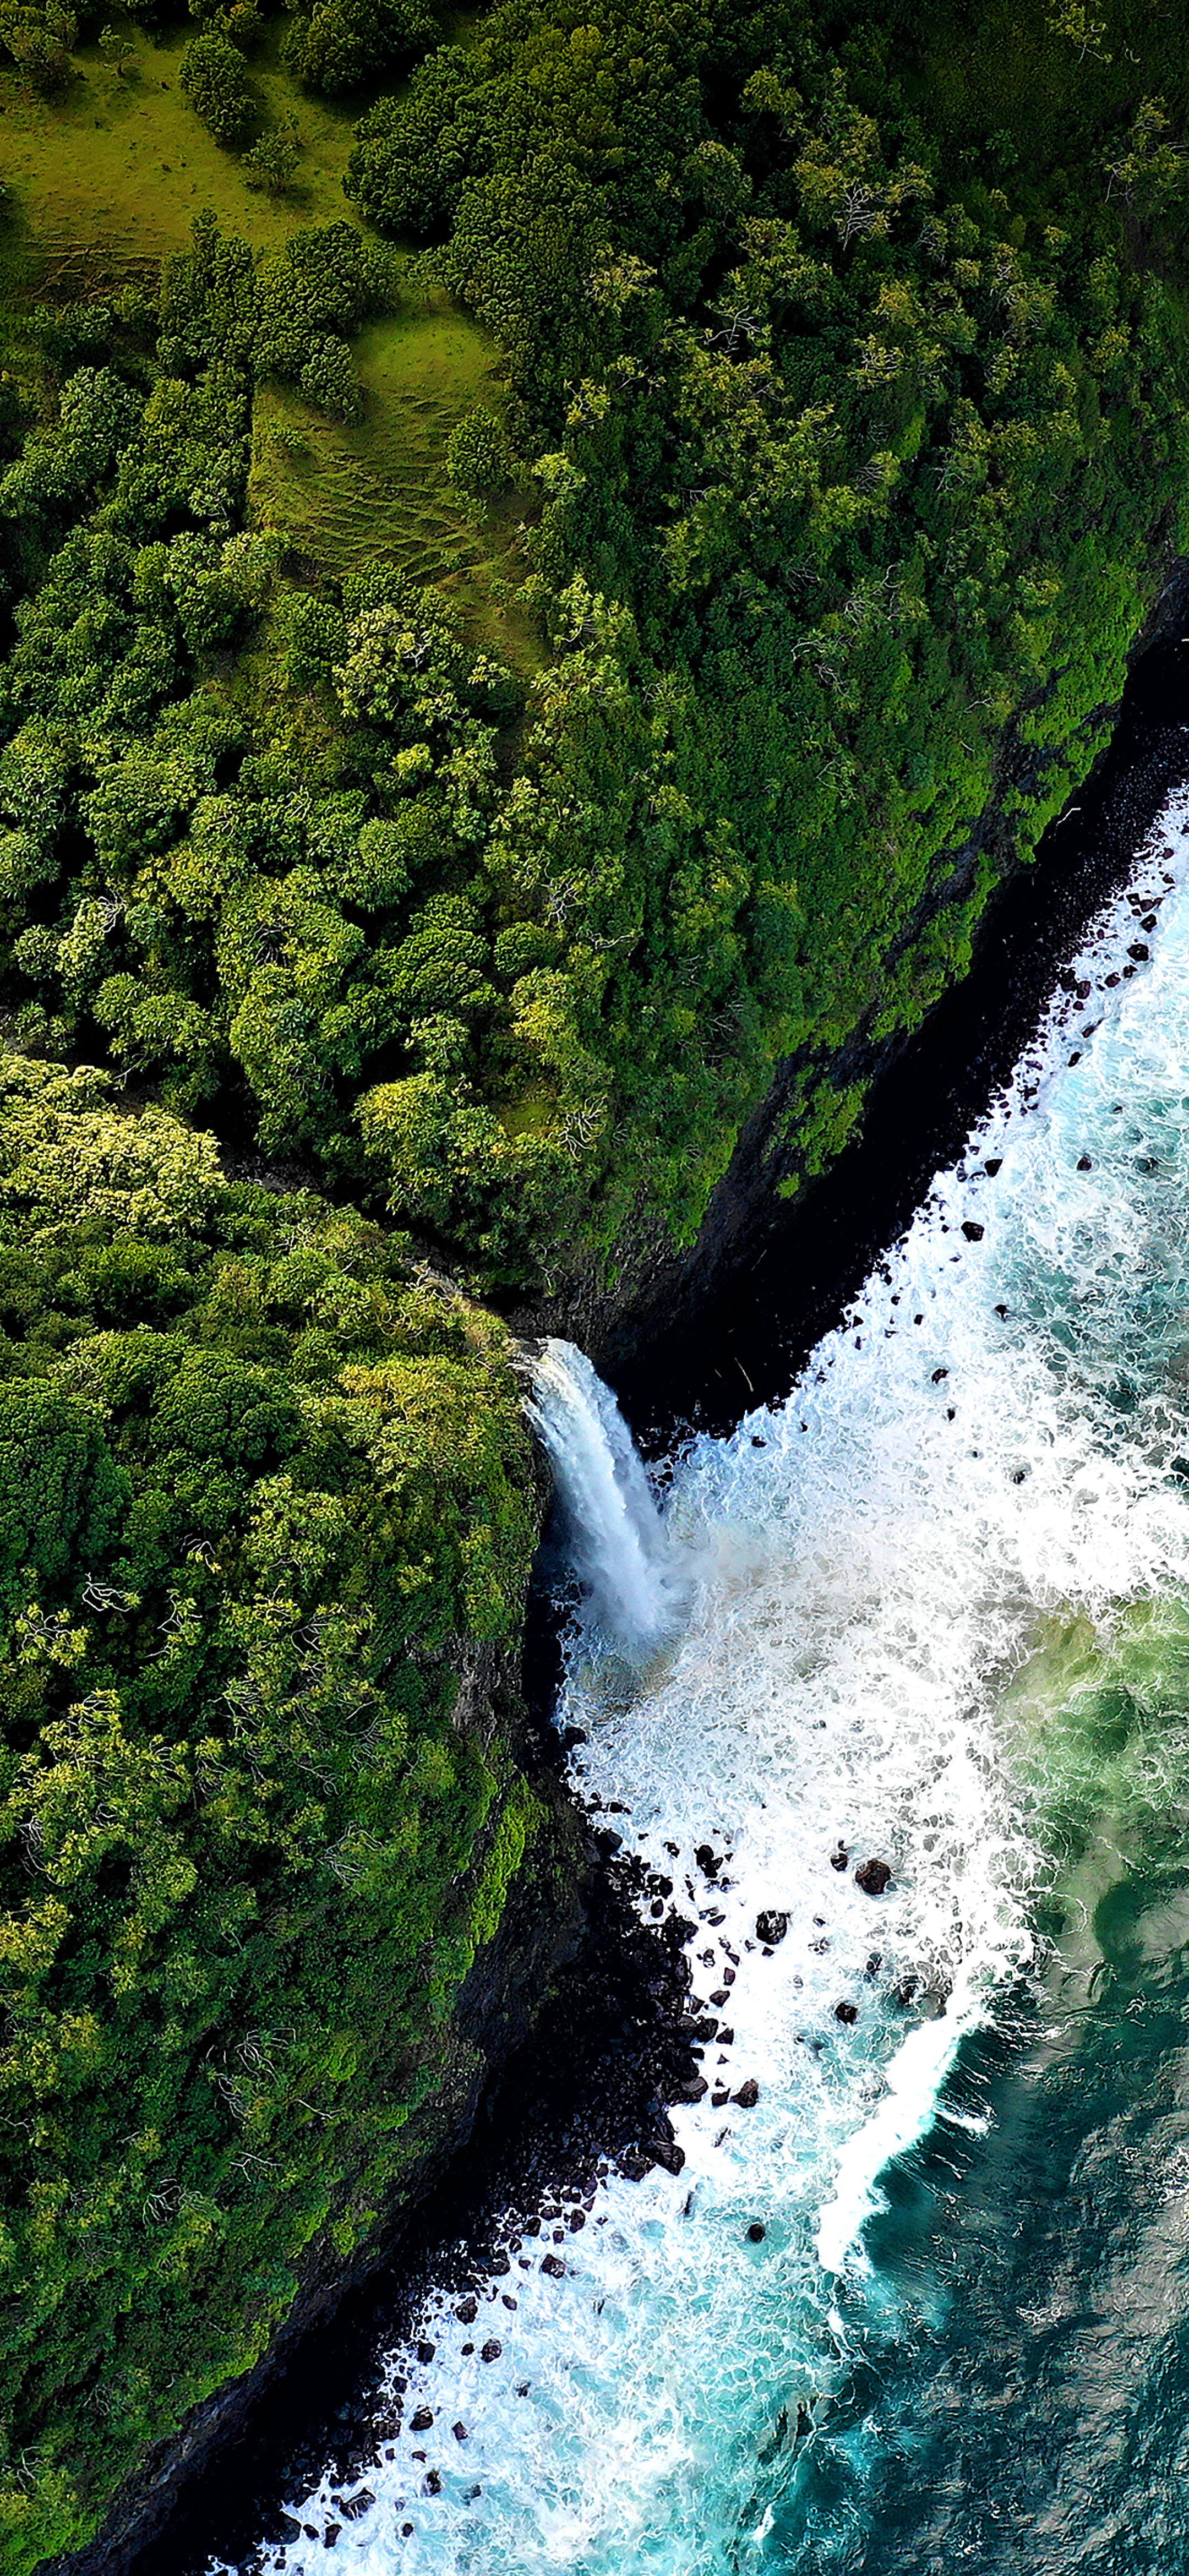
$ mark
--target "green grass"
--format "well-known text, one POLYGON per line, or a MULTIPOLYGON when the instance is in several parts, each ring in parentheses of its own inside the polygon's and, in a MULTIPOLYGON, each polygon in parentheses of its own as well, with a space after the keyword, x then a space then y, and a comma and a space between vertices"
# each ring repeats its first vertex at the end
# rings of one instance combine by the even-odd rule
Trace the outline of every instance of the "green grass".
MULTIPOLYGON (((53 100, 36 99, 15 71, 0 74, 0 178, 10 191, 5 290, 54 300, 103 294, 188 242, 195 214, 210 207, 222 227, 263 250, 277 247, 302 225, 356 218, 341 189, 362 99, 334 104, 304 93, 278 65, 276 29, 250 63, 267 123, 294 116, 303 148, 294 189, 279 201, 248 187, 238 158, 215 143, 182 96, 177 75, 190 23, 155 42, 137 34, 122 78, 91 47, 79 49, 73 79, 53 100)), ((505 653, 522 672, 538 666, 540 645, 522 610, 500 594, 524 575, 518 548, 522 510, 512 502, 473 524, 447 485, 443 452, 454 422, 476 399, 502 400, 494 344, 441 296, 369 326, 355 345, 366 405, 357 425, 336 425, 279 387, 265 386, 258 397, 251 494, 256 523, 285 529, 312 569, 336 574, 377 556, 397 562, 419 581, 440 586, 457 600, 475 642, 505 653), (287 452, 275 437, 278 427, 297 433, 301 445, 287 452)))
POLYGON ((182 47, 194 28, 189 22, 158 43, 136 36, 123 79, 105 64, 94 48, 79 49, 72 81, 51 101, 35 98, 14 69, 0 76, 0 177, 11 191, 26 243, 29 283, 41 294, 86 295, 186 244, 195 214, 209 206, 223 226, 262 248, 278 246, 300 225, 349 217, 341 186, 360 104, 330 103, 303 93, 266 53, 251 66, 268 117, 295 116, 301 137, 302 155, 294 192, 278 202, 249 188, 237 159, 214 141, 183 98, 178 83, 182 47))
POLYGON ((500 650, 522 671, 539 663, 540 647, 523 610, 501 593, 524 574, 518 550, 520 511, 514 504, 491 511, 477 527, 448 488, 445 447, 457 418, 479 399, 498 407, 503 396, 494 346, 485 333, 441 296, 368 325, 354 344, 364 395, 364 414, 357 423, 339 424, 312 410, 290 389, 267 383, 257 393, 251 486, 252 515, 258 525, 284 529, 313 571, 338 574, 378 559, 395 562, 417 582, 437 586, 456 599, 475 642, 500 650))

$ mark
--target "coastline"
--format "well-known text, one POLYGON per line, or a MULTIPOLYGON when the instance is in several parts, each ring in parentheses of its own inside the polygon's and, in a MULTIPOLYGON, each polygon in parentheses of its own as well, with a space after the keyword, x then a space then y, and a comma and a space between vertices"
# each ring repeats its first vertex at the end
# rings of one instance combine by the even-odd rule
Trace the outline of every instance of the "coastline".
MULTIPOLYGON (((567 1797, 550 1720, 557 1632, 539 1596, 527 1625, 524 1675, 535 1786, 545 1777, 560 1848, 582 1858, 567 1886, 559 1875, 552 1915, 525 1886, 476 1974, 487 1994, 467 2003, 493 2040, 483 2068, 454 2106, 455 2129, 428 2145, 400 2210, 344 2275, 314 2286, 257 2370, 222 2391, 136 2481, 90 2549, 54 2563, 52 2576, 181 2576, 230 2539, 243 2549, 278 2510, 291 2463, 306 2451, 351 2453, 374 2427, 367 2374, 380 2343, 393 2341, 426 2273, 464 2276, 525 2209, 639 2143, 675 2096, 686 2056, 676 1955, 636 1922, 584 1814, 567 1797), (548 1983, 552 1991, 533 2027, 518 1998, 548 1983), (218 2460, 218 2503, 194 2491, 195 2476, 218 2460)), ((658 1453, 688 1424, 726 1428, 751 1402, 786 1391, 804 1354, 856 1287, 1017 1057, 1067 955, 1120 879, 1174 778, 1189 766, 1178 705, 1188 703, 1189 653, 1178 634, 1189 576, 1179 566, 1139 643, 1111 741, 1069 813, 1046 833, 1034 865, 1018 872, 989 905, 970 972, 911 1039, 887 1048, 876 1072, 864 1130, 832 1169, 789 1204, 771 1199, 772 1174, 754 1133, 745 1139, 695 1253, 665 1273, 644 1309, 611 1321, 593 1350, 644 1445, 658 1453)))

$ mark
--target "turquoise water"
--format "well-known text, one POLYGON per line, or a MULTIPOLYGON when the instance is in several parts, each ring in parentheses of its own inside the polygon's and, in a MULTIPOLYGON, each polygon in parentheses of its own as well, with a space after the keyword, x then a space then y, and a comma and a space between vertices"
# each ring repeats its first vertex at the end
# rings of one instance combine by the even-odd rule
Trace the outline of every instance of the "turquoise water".
POLYGON ((1182 2565, 1183 2242, 1189 2239, 1189 2068, 1180 2036, 1189 1953, 1189 894, 1189 808, 1172 807, 1025 1065, 789 1398, 676 1461, 659 1534, 632 1552, 631 1624, 617 1632, 612 1566, 625 1560, 588 1380, 576 1356, 554 1352, 549 1434, 569 1456, 576 1567, 602 1569, 573 1640, 559 1722, 582 1729, 573 1771, 684 1918, 695 1993, 717 2036, 704 2048, 705 2097, 672 2112, 684 2165, 553 2205, 540 2234, 514 2234, 473 2319, 445 2294, 428 2299, 418 2331, 433 2358, 392 2353, 390 2430, 347 2498, 330 2473, 293 2503, 294 2537, 250 2562, 288 2576, 313 2576, 330 2530, 341 2565, 425 2576, 724 2576, 727 2570, 1090 2569, 1182 2565))

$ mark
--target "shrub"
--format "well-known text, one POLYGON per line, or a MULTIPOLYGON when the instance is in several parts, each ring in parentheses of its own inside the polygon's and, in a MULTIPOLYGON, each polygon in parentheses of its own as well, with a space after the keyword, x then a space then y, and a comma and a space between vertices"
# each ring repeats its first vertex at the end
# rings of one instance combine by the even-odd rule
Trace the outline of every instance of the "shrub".
POLYGON ((468 411, 456 425, 447 444, 446 459, 449 478, 459 491, 474 498, 487 498, 506 488, 516 479, 519 464, 502 421, 487 407, 479 404, 468 411))

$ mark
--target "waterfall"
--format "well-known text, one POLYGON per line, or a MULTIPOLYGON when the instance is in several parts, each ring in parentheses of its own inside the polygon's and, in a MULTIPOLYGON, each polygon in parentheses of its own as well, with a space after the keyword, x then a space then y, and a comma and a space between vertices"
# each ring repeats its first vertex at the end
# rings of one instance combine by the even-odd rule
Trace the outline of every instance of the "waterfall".
POLYGON ((570 1341, 550 1338, 524 1358, 532 1386, 525 1409, 548 1454, 567 1525, 568 1543, 575 1572, 598 1629, 627 1652, 636 1656, 657 1642, 669 1624, 673 1608, 669 1555, 663 1521, 640 1458, 614 1398, 583 1352, 570 1341))

